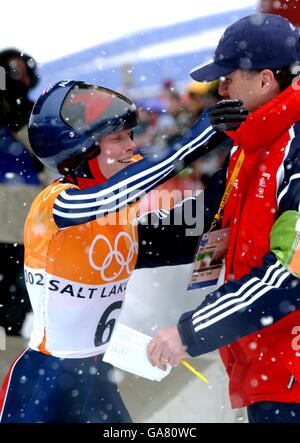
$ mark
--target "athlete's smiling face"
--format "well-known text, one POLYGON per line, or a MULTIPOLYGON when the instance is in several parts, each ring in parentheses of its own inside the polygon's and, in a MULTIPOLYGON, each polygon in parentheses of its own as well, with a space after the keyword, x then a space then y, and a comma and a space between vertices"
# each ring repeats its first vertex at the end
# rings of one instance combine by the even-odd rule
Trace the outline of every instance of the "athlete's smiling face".
POLYGON ((107 178, 111 177, 115 174, 122 169, 126 167, 133 162, 132 160, 133 152, 136 148, 135 144, 131 138, 131 130, 122 130, 124 131, 117 132, 110 134, 103 138, 100 142, 100 147, 101 151, 98 157, 98 163, 103 175, 107 178))

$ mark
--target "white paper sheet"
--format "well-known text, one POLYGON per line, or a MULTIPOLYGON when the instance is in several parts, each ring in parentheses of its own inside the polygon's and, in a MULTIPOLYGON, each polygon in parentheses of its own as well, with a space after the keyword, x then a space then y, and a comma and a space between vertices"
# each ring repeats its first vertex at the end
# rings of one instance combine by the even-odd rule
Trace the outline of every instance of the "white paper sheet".
POLYGON ((170 373, 172 367, 168 363, 166 372, 160 369, 152 366, 147 357, 147 346, 152 337, 146 335, 123 324, 118 322, 114 329, 114 331, 102 360, 118 368, 123 370, 151 380, 159 381, 165 377, 170 373))

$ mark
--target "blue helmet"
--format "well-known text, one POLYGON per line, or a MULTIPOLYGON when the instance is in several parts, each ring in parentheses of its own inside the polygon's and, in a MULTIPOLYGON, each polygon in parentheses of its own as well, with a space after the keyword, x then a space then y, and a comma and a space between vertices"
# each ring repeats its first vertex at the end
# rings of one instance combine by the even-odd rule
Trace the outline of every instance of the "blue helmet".
POLYGON ((109 89, 95 85, 91 85, 80 81, 61 81, 45 90, 35 104, 30 117, 28 130, 31 146, 34 153, 45 166, 64 175, 68 175, 73 172, 86 161, 97 156, 100 152, 99 143, 103 137, 111 133, 133 128, 137 125, 138 119, 136 107, 132 101, 119 93, 109 89))

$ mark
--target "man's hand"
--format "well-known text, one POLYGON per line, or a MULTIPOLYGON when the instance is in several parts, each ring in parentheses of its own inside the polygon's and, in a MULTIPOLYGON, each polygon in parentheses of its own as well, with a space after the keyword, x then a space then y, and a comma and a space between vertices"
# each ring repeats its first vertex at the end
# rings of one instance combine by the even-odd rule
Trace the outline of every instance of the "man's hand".
POLYGON ((181 359, 188 357, 188 355, 185 349, 186 349, 181 340, 177 327, 173 327, 164 329, 157 333, 155 337, 151 341, 148 346, 148 357, 152 365, 152 366, 156 366, 165 371, 167 363, 174 367, 179 365, 181 359))
POLYGON ((240 100, 223 100, 208 109, 208 115, 212 124, 213 128, 220 132, 235 130, 239 128, 241 124, 245 121, 249 112, 247 109, 240 108, 244 103, 240 100))

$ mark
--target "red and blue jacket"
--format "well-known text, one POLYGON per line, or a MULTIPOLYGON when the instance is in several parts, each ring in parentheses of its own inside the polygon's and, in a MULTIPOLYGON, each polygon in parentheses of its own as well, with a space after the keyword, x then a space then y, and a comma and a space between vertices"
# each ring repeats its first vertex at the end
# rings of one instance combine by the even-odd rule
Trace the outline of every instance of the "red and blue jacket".
MULTIPOLYGON (((237 132, 228 133, 235 143, 223 169, 217 172, 204 192, 204 230, 208 229, 217 210, 228 180, 233 170, 242 148, 245 153, 245 159, 225 208, 221 227, 230 227, 230 238, 226 261, 225 284, 207 296, 203 302, 194 310, 183 314, 179 320, 178 327, 182 340, 191 356, 195 356, 219 349, 230 380, 229 387, 232 407, 242 407, 259 401, 300 402, 300 281, 286 270, 270 250, 270 232, 276 219, 287 210, 299 211, 300 197, 300 92, 297 86, 290 87, 250 115, 237 132)), ((176 213, 194 210, 201 195, 176 206, 170 214, 159 214, 164 221, 163 227, 158 220, 154 236, 150 226, 141 226, 140 239, 144 239, 137 266, 148 260, 149 266, 154 266, 159 257, 161 263, 170 265, 192 261, 198 240, 197 236, 186 236, 186 226, 175 226, 172 221, 176 213), (162 240, 173 246, 162 251, 158 243, 162 240), (174 250, 180 251, 180 257, 176 256, 174 250), (166 217, 170 217, 170 223, 166 223, 166 217)))

